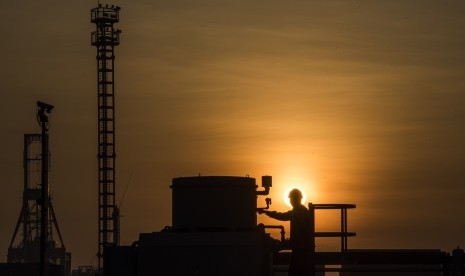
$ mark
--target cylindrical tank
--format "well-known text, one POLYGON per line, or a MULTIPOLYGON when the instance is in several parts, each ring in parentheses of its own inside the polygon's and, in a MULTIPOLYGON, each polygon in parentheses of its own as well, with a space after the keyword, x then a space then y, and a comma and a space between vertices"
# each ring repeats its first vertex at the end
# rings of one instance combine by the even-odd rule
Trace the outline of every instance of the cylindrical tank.
POLYGON ((186 177, 174 178, 172 182, 172 225, 175 230, 204 231, 226 231, 249 230, 256 228, 256 183, 254 178, 244 177, 218 176, 200 176, 196 177, 186 177))

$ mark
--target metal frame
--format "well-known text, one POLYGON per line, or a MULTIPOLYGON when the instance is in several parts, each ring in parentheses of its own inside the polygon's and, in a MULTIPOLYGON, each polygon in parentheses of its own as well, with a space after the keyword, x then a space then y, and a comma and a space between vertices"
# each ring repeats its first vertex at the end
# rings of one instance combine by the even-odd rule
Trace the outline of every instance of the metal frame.
POLYGON ((340 210, 341 217, 340 218, 340 222, 341 222, 340 226, 341 232, 315 232, 313 237, 325 237, 329 238, 340 237, 341 239, 341 252, 347 251, 348 245, 348 237, 352 237, 356 236, 356 232, 348 232, 347 221, 347 210, 356 208, 356 204, 312 204, 310 203, 308 207, 313 217, 313 225, 315 222, 315 210, 340 210))
MULTIPOLYGON (((39 148, 43 140, 41 134, 24 134, 23 166, 24 174, 24 184, 22 208, 8 249, 7 260, 8 263, 38 263, 40 255, 42 204, 39 204, 41 200, 41 187, 42 183, 41 176, 43 155, 39 148)), ((66 272, 70 267, 70 254, 66 250, 49 194, 47 194, 47 202, 48 208, 46 217, 51 219, 47 221, 46 229, 47 229, 45 244, 46 242, 47 250, 45 257, 45 262, 64 265, 66 272), (54 237, 54 231, 58 236, 58 243, 54 237)), ((49 166, 46 166, 45 170, 49 171, 49 166)), ((49 154, 47 148, 46 152, 49 154)))

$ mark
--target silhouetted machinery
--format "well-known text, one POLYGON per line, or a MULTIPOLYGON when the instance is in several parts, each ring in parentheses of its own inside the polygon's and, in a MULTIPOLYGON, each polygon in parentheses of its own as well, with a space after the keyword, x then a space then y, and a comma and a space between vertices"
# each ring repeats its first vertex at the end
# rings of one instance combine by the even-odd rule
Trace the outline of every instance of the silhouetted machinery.
POLYGON ((107 247, 105 253, 105 275, 216 275, 247 276, 270 275, 270 237, 266 235, 263 227, 258 228, 256 212, 257 206, 257 194, 267 195, 271 186, 271 176, 264 176, 262 180, 263 191, 257 191, 255 178, 246 177, 200 176, 175 178, 172 183, 172 226, 157 232, 140 234, 139 240, 129 247, 107 247))
MULTIPOLYGON (((155 275, 172 276, 198 275, 207 276, 256 276, 287 275, 290 252, 285 238, 284 227, 280 225, 257 225, 257 196, 268 194, 272 184, 271 176, 262 176, 262 186, 265 190, 257 191, 256 179, 248 177, 208 176, 174 178, 172 182, 172 225, 158 232, 141 233, 138 240, 131 246, 107 246, 104 251, 104 276, 151 276, 155 275), (265 231, 269 228, 281 229, 281 240, 274 239, 265 231)), ((355 208, 354 204, 308 204, 313 225, 312 233, 313 247, 315 238, 341 238, 341 252, 314 252, 309 263, 312 268, 310 276, 321 275, 328 271, 338 272, 342 275, 465 275, 451 273, 463 269, 463 250, 457 249, 457 258, 451 257, 448 253, 437 250, 348 250, 347 245, 347 238, 356 234, 347 231, 347 210, 355 208), (331 232, 314 232, 315 210, 340 210, 341 218, 341 231, 331 232)), ((261 207, 265 209, 271 204, 271 199, 266 199, 267 207, 261 207)))

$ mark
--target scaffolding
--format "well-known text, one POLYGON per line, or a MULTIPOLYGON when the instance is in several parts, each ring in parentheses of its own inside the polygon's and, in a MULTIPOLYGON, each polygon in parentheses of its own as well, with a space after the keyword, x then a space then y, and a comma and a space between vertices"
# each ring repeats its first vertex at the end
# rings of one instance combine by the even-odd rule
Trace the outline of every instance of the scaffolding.
MULTIPOLYGON (((7 260, 8 263, 39 263, 41 247, 41 231, 42 209, 45 204, 41 204, 41 188, 42 182, 41 178, 43 157, 41 152, 42 138, 42 134, 24 134, 23 168, 24 172, 24 184, 22 206, 18 220, 8 249, 7 260)), ((58 224, 49 193, 47 193, 47 202, 48 208, 47 212, 46 238, 45 245, 47 249, 44 262, 59 265, 64 266, 65 275, 69 275, 71 259, 71 254, 67 252, 63 240, 58 224), (54 239, 56 234, 59 240, 54 239)))
POLYGON ((115 59, 114 48, 119 45, 119 35, 121 31, 114 28, 114 24, 119 22, 119 13, 120 7, 99 4, 98 7, 91 9, 91 22, 96 24, 96 31, 91 33, 91 44, 97 48, 97 81, 98 103, 98 268, 100 272, 103 268, 103 252, 105 247, 118 245, 118 212, 115 202, 115 160, 116 156, 115 151, 115 88, 114 79, 115 75, 114 64, 115 59))

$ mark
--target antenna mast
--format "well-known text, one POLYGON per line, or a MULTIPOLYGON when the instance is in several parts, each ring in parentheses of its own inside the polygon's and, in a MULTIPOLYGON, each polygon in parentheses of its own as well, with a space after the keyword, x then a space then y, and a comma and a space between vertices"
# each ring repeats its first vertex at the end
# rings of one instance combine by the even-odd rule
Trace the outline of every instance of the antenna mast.
POLYGON ((91 37, 91 44, 97 48, 97 83, 98 105, 98 270, 101 276, 104 265, 103 252, 105 247, 118 245, 118 235, 116 227, 115 214, 117 210, 115 202, 115 160, 116 156, 115 151, 115 107, 114 62, 115 58, 114 51, 115 46, 119 46, 119 38, 120 30, 113 27, 114 23, 119 23, 119 15, 120 7, 116 6, 111 6, 98 4, 98 7, 91 9, 91 22, 96 24, 96 31, 92 32, 91 37))

